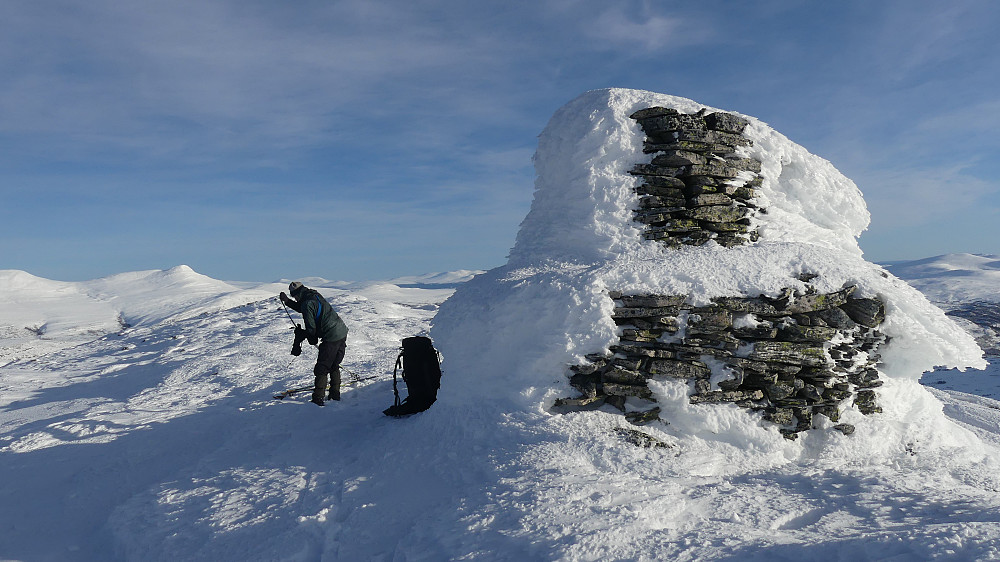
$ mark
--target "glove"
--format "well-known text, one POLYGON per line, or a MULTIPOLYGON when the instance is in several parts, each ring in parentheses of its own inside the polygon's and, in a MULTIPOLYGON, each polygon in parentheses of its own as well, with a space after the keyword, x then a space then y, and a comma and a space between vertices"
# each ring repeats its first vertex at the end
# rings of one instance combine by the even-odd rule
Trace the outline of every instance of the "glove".
POLYGON ((295 333, 295 340, 300 343, 305 340, 308 340, 309 344, 314 346, 318 344, 318 336, 314 335, 309 335, 305 330, 298 326, 296 326, 295 333))
POLYGON ((287 305, 291 302, 292 302, 287 295, 283 292, 279 293, 279 298, 283 304, 287 305))
POLYGON ((294 333, 294 340, 291 352, 292 356, 298 356, 302 353, 301 345, 302 341, 306 338, 306 331, 300 327, 301 326, 296 325, 294 333))

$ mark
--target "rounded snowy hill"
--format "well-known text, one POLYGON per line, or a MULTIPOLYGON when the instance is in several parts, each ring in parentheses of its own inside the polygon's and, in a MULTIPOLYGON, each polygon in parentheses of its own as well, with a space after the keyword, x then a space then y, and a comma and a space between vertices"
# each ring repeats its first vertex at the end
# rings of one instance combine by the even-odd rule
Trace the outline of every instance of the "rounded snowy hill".
POLYGON ((247 291, 198 273, 187 266, 181 265, 167 270, 152 270, 124 273, 85 282, 67 282, 44 279, 19 270, 0 270, 0 305, 4 309, 0 321, 0 343, 5 349, 0 352, 0 358, 32 356, 42 352, 92 340, 103 335, 120 331, 123 327, 153 324, 168 319, 180 319, 210 310, 221 310, 265 295, 260 291, 247 291))
POLYGON ((1000 257, 993 255, 965 254, 948 254, 919 260, 887 264, 887 268, 895 275, 907 281, 937 303, 967 303, 971 301, 980 301, 995 302, 1000 301, 1000 257))
MULTIPOLYGON (((857 433, 846 437, 819 430, 791 445, 757 414, 728 405, 689 404, 687 382, 649 383, 664 423, 649 427, 665 440, 743 455, 762 465, 813 455, 873 459, 896 455, 917 439, 943 456, 961 449, 977 459, 982 447, 943 418, 940 404, 916 382, 922 373, 940 365, 962 368, 986 365, 974 340, 913 288, 863 258, 856 240, 870 220, 860 189, 831 165, 751 116, 735 114, 748 123, 743 134, 753 142, 736 155, 761 162, 754 206, 767 210, 752 217, 757 240, 730 248, 715 243, 671 249, 644 238, 633 213, 639 202, 638 178, 629 171, 654 159, 643 151, 645 134, 632 115, 653 106, 688 114, 719 111, 686 99, 644 91, 609 89, 585 93, 556 112, 541 135, 535 161, 537 176, 534 203, 523 222, 506 265, 479 276, 458 289, 436 316, 432 334, 443 352, 449 379, 441 394, 476 392, 520 410, 548 413, 556 397, 571 395, 569 366, 584 364, 592 354, 607 353, 623 332, 613 319, 615 303, 610 294, 685 295, 691 306, 704 306, 721 297, 780 299, 783 294, 831 293, 851 287, 857 297, 877 299, 885 304, 885 320, 880 328, 888 338, 877 369, 885 384, 877 390, 883 413, 864 417, 849 406, 843 418, 857 426, 857 433)), ((566 419, 590 415, 613 415, 607 405, 596 413, 567 414, 566 419)))

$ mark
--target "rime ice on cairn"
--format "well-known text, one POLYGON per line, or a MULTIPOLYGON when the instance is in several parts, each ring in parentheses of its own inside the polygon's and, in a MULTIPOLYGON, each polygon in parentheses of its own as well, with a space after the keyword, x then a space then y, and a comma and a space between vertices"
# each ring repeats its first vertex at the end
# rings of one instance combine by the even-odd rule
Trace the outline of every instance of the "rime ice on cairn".
POLYGON ((614 89, 588 92, 557 111, 540 137, 536 158, 536 195, 506 264, 461 286, 436 316, 433 333, 458 386, 548 411, 565 412, 592 409, 621 413, 634 424, 665 421, 678 433, 711 426, 766 440, 762 433, 792 439, 813 428, 851 433, 877 417, 897 422, 941 414, 916 381, 935 365, 983 366, 982 354, 971 338, 913 289, 863 258, 856 241, 870 219, 859 189, 828 162, 813 155, 754 118, 708 108, 690 100, 648 92, 614 89))

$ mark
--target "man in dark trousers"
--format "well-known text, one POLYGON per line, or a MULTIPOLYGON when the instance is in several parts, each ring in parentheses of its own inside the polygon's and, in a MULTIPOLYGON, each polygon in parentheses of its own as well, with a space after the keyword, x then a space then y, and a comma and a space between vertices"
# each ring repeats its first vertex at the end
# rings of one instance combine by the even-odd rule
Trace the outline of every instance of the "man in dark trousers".
POLYGON ((315 379, 312 402, 320 406, 324 406, 324 396, 329 374, 330 389, 327 400, 340 400, 340 386, 341 380, 340 365, 345 355, 348 328, 326 299, 316 291, 306 287, 301 283, 296 281, 289 284, 290 299, 283 291, 279 296, 282 302, 290 308, 303 315, 304 328, 296 327, 293 354, 297 355, 296 350, 300 350, 301 341, 306 340, 314 346, 321 339, 317 361, 314 370, 315 379))

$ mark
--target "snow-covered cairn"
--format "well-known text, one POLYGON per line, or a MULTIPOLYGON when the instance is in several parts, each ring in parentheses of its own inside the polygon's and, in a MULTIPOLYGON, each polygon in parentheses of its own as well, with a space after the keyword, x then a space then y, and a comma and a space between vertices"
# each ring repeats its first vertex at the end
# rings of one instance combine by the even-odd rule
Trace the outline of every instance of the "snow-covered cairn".
POLYGON ((746 444, 761 452, 820 429, 838 430, 856 440, 902 444, 918 425, 925 434, 944 423, 939 403, 918 384, 920 375, 936 366, 984 366, 976 342, 915 290, 863 258, 857 240, 870 218, 859 189, 835 168, 753 117, 716 110, 683 98, 633 90, 611 89, 588 92, 557 111, 538 140, 536 192, 506 265, 487 272, 460 287, 436 315, 432 334, 444 355, 449 381, 442 394, 488 396, 513 408, 543 414, 592 410, 578 415, 617 415, 676 436, 746 444), (890 427, 898 439, 885 436, 890 427))
MULTIPOLYGON (((811 427, 814 414, 839 423, 842 403, 852 397, 863 415, 880 412, 873 389, 882 385, 877 372, 878 348, 887 338, 875 328, 884 320, 884 305, 878 298, 854 298, 855 285, 824 295, 808 285, 805 295, 789 288, 778 297, 716 297, 709 306, 692 306, 685 295, 625 295, 613 289, 608 295, 615 300, 614 320, 622 329, 620 341, 605 354, 588 354, 586 364, 572 366, 571 385, 582 393, 578 398, 555 400, 560 411, 593 409, 607 403, 624 412, 628 420, 639 425, 658 419, 660 410, 646 381, 659 378, 674 378, 693 381, 691 403, 729 402, 764 413, 764 419, 783 426, 781 432, 790 438, 811 427), (641 411, 625 411, 629 397, 651 403, 641 411)), ((642 236, 671 248, 715 242, 728 248, 758 239, 752 220, 760 209, 753 199, 762 181, 760 160, 738 155, 737 148, 753 146, 753 141, 741 135, 749 122, 736 115, 724 112, 685 114, 671 108, 651 107, 632 113, 647 136, 642 152, 654 155, 651 163, 639 163, 629 172, 642 180, 635 190, 641 197, 634 219, 646 226, 642 236)), ((845 433, 853 433, 854 425, 844 423, 834 426, 845 433)), ((805 275, 800 279, 807 283, 813 275, 805 275)))

